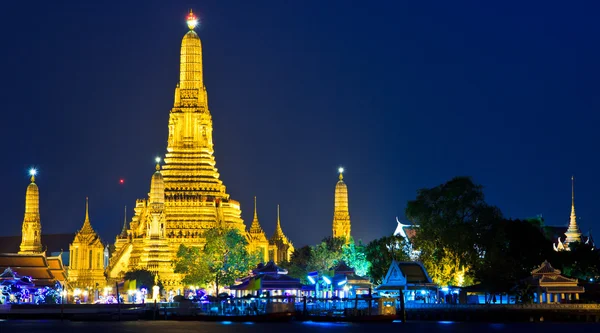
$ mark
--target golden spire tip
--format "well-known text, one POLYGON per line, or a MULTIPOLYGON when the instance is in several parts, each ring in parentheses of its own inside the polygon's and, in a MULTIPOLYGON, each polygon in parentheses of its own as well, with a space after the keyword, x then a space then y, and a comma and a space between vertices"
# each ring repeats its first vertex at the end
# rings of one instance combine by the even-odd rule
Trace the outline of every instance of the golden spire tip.
POLYGON ((86 205, 85 220, 89 220, 89 200, 87 196, 86 197, 86 205))
POLYGON ((257 200, 255 195, 254 198, 254 219, 257 220, 258 220, 257 217, 257 200))
POLYGON ((31 168, 29 171, 29 173, 31 177, 30 179, 32 183, 35 181, 35 177, 37 174, 37 170, 35 168, 31 168))

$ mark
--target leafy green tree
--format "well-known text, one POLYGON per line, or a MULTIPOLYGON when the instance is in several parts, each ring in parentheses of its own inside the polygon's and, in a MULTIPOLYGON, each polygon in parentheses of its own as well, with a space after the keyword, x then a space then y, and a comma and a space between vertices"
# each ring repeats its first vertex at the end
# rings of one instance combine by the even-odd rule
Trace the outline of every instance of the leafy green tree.
POLYGON ((317 245, 311 248, 311 254, 309 262, 307 267, 309 271, 316 271, 320 274, 326 273, 336 265, 340 258, 340 253, 337 251, 332 251, 331 247, 324 241, 317 245))
MULTIPOLYGON (((336 254, 341 257, 342 251, 343 251, 343 247, 346 243, 346 239, 343 237, 329 237, 331 236, 327 237, 322 240, 326 245, 328 250, 332 253, 336 254)), ((350 241, 353 242, 352 238, 350 241)))
POLYGON ((406 261, 410 260, 408 254, 402 250, 406 248, 406 244, 404 238, 400 236, 387 236, 372 241, 365 247, 364 251, 366 260, 369 264, 367 270, 367 274, 375 284, 381 284, 393 260, 400 261, 406 261))
POLYGON ((214 281, 217 296, 220 286, 233 284, 237 278, 247 275, 260 261, 258 253, 249 253, 247 239, 236 229, 212 228, 205 231, 203 236, 207 242, 201 252, 196 248, 180 247, 177 260, 175 263, 176 272, 185 274, 184 283, 197 282, 194 284, 206 284, 214 281))
POLYGON ((356 245, 352 239, 349 243, 342 246, 342 254, 341 258, 349 267, 354 269, 355 273, 360 276, 366 276, 368 272, 371 265, 366 256, 366 247, 361 243, 357 244, 356 245))
POLYGON ((418 232, 412 240, 414 248, 421 252, 420 258, 434 281, 441 285, 466 285, 472 280, 473 272, 473 267, 484 254, 484 248, 481 237, 490 227, 494 222, 501 218, 501 214, 498 208, 488 205, 485 201, 481 185, 474 184, 469 177, 457 177, 445 183, 430 189, 422 189, 418 191, 417 198, 407 204, 406 215, 413 223, 419 226, 418 232))
POLYGON ((179 273, 184 275, 182 282, 186 285, 198 286, 199 285, 204 286, 214 281, 207 262, 202 248, 192 246, 188 247, 182 244, 179 247, 177 254, 177 258, 174 264, 174 272, 179 273))

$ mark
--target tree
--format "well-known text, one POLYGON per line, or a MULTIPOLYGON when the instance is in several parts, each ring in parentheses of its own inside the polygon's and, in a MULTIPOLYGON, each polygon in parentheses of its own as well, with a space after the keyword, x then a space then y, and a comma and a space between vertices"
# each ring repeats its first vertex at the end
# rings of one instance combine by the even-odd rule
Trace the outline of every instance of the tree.
POLYGON ((310 259, 308 263, 308 271, 317 271, 320 275, 327 272, 331 269, 336 265, 340 258, 340 253, 336 251, 332 251, 331 247, 324 241, 319 244, 311 248, 311 254, 310 259))
POLYGON ((539 219, 523 220, 509 220, 503 219, 495 222, 489 228, 481 237, 481 245, 484 249, 484 255, 475 265, 474 275, 475 279, 486 286, 491 291, 502 291, 510 284, 517 284, 520 280, 530 276, 530 272, 544 261, 554 256, 551 242, 545 237, 542 223, 539 219))
POLYGON ((211 228, 207 230, 204 234, 206 241, 204 249, 204 257, 208 264, 209 272, 214 278, 217 295, 219 290, 219 285, 230 285, 234 283, 235 279, 248 274, 252 268, 256 267, 259 261, 258 253, 250 254, 248 250, 248 243, 245 237, 236 229, 211 228))
POLYGON ((415 248, 421 251, 420 258, 434 281, 441 285, 466 285, 471 279, 473 272, 472 268, 484 254, 484 248, 481 237, 490 227, 494 222, 501 218, 501 214, 498 208, 488 205, 484 200, 484 196, 481 185, 475 185, 469 177, 457 177, 445 183, 430 189, 422 189, 418 191, 417 198, 407 204, 406 215, 413 223, 419 226, 418 231, 412 241, 415 248))
POLYGON ((342 247, 342 253, 341 258, 350 268, 354 269, 355 274, 359 276, 366 276, 369 270, 371 263, 367 260, 365 247, 361 242, 357 246, 352 239, 350 242, 342 247))
POLYGON ((258 253, 249 253, 247 239, 236 229, 216 228, 212 228, 205 231, 203 236, 207 242, 200 252, 198 248, 190 247, 180 246, 175 264, 176 272, 185 274, 184 283, 197 284, 206 284, 214 282, 217 296, 220 285, 232 285, 236 279, 249 273, 251 269, 257 265, 260 259, 258 253))
POLYGON ((308 269, 309 263, 311 259, 311 246, 305 246, 301 248, 295 249, 290 258, 290 261, 285 263, 281 263, 280 266, 288 270, 288 275, 292 277, 300 279, 304 283, 308 283, 307 279, 308 269))
POLYGON ((188 247, 182 244, 181 244, 177 253, 177 258, 174 264, 174 272, 183 274, 182 284, 196 286, 201 285, 203 286, 213 281, 213 278, 210 272, 208 263, 205 259, 204 253, 202 248, 192 246, 188 247))
MULTIPOLYGON (((326 245, 328 250, 333 253, 338 254, 340 257, 342 252, 343 248, 343 247, 346 243, 346 239, 343 237, 332 237, 328 236, 322 240, 326 245)), ((352 238, 349 242, 353 242, 352 238)))
POLYGON ((574 242, 569 244, 569 251, 563 251, 556 253, 555 257, 557 267, 561 269, 562 273, 568 276, 588 281, 591 279, 597 279, 600 274, 600 252, 592 246, 588 244, 584 244, 580 242, 574 242))
MULTIPOLYGON (((132 281, 135 280, 137 288, 145 288, 148 290, 152 290, 152 288, 155 284, 156 278, 155 274, 145 269, 137 269, 126 272, 124 276, 124 280, 132 281)), ((159 281, 159 287, 163 288, 159 281)))
POLYGON ((387 236, 372 241, 365 247, 364 251, 366 261, 370 263, 367 270, 367 274, 371 279, 374 284, 381 284, 393 260, 400 261, 409 261, 409 255, 402 250, 406 248, 404 238, 400 236, 387 236))

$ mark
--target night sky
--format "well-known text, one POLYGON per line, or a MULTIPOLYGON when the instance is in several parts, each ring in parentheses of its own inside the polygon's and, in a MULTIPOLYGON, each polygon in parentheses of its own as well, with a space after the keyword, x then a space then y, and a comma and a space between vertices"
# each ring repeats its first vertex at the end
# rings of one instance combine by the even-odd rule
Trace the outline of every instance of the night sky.
POLYGON ((530 1, 206 1, 89 1, 3 2, 0 12, 0 88, 2 202, 0 235, 20 235, 29 166, 38 167, 43 233, 75 232, 83 224, 85 197, 89 196, 91 223, 105 241, 112 242, 122 226, 124 205, 131 219, 135 199, 147 196, 156 155, 165 156, 168 131, 167 123, 178 77, 180 42, 187 29, 184 19, 190 7, 199 15, 206 85, 214 124, 215 158, 230 197, 241 202, 245 224, 251 224, 253 196, 257 196, 260 221, 269 238, 275 229, 276 205, 280 204, 283 230, 297 247, 314 243, 331 234, 334 193, 339 165, 346 169, 353 237, 368 241, 394 232, 396 215, 403 219, 406 202, 415 198, 418 188, 433 187, 459 175, 468 175, 485 187, 486 201, 499 207, 506 217, 525 218, 543 214, 547 224, 567 226, 570 212, 570 176, 576 175, 576 207, 582 232, 600 227, 597 199, 600 180, 599 133, 600 24, 598 2, 530 1))

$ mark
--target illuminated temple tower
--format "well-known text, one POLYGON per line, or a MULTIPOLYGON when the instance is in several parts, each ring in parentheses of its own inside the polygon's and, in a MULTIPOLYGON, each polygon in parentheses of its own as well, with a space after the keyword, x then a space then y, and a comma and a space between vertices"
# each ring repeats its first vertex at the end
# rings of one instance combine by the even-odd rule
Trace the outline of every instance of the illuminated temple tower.
POLYGON ((254 217, 249 231, 247 236, 250 246, 250 251, 259 251, 260 255, 261 261, 265 262, 269 261, 269 251, 268 253, 269 245, 269 241, 268 241, 265 233, 260 225, 258 218, 257 212, 256 197, 254 199, 254 217))
POLYGON ((334 210, 333 223, 332 227, 333 231, 333 237, 338 238, 342 237, 346 239, 346 243, 350 241, 350 236, 351 226, 348 201, 348 190, 346 185, 343 180, 343 168, 339 168, 339 180, 336 185, 335 189, 334 210))
POLYGON ((574 202, 574 177, 572 177, 572 205, 571 209, 570 220, 567 231, 564 233, 566 237, 563 242, 559 236, 557 243, 553 244, 555 251, 569 251, 569 244, 575 242, 582 242, 582 234, 577 224, 576 217, 574 202))
POLYGON ((31 182, 28 186, 26 192, 25 213, 22 225, 22 240, 19 252, 21 254, 27 254, 42 253, 43 251, 41 241, 41 224, 39 206, 39 189, 35 182, 36 169, 31 169, 30 172, 31 178, 31 182))
POLYGON ((128 270, 139 268, 146 268, 157 273, 166 290, 180 288, 181 276, 174 273, 171 263, 175 258, 180 244, 191 246, 204 246, 204 240, 201 236, 202 232, 208 228, 220 226, 238 229, 242 234, 246 234, 245 226, 241 217, 240 203, 230 198, 215 166, 212 132, 213 128, 211 115, 208 108, 206 89, 203 82, 202 51, 200 39, 194 30, 197 22, 194 14, 190 12, 188 19, 189 30, 182 39, 180 58, 180 79, 175 90, 174 105, 170 112, 167 151, 162 170, 158 167, 152 179, 151 192, 146 199, 137 199, 135 213, 126 232, 116 237, 115 248, 107 272, 110 279, 117 280, 128 270))
POLYGON ((104 247, 99 237, 92 227, 89 216, 89 208, 88 199, 86 198, 85 218, 82 228, 77 232, 73 241, 69 246, 70 254, 70 265, 68 271, 68 279, 71 286, 78 288, 87 289, 94 291, 104 287, 106 284, 106 279, 104 275, 105 264, 104 263, 104 247))
POLYGON ((280 217, 280 210, 278 204, 277 209, 277 219, 275 232, 269 241, 269 260, 278 263, 289 261, 294 250, 293 244, 289 240, 282 231, 280 217))

